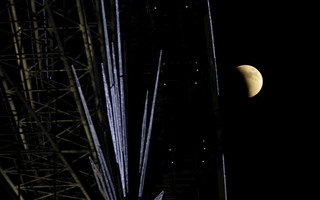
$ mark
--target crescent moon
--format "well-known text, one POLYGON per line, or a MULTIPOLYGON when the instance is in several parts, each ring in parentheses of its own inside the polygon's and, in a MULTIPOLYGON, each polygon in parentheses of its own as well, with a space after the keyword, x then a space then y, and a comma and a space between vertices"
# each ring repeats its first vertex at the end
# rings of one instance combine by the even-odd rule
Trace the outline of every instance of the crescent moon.
POLYGON ((245 81, 248 91, 248 98, 250 98, 258 94, 260 91, 262 87, 263 83, 263 79, 261 73, 254 67, 250 65, 241 65, 237 67, 237 69, 241 74, 245 81))

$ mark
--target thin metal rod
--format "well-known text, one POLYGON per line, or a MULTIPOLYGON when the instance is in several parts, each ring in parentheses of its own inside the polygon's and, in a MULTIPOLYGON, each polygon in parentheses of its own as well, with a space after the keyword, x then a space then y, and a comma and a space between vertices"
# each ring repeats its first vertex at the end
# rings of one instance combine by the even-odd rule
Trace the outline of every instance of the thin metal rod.
POLYGON ((102 175, 101 174, 96 166, 93 161, 91 157, 89 155, 89 160, 91 164, 92 170, 93 170, 96 181, 97 184, 100 192, 104 198, 105 200, 110 199, 110 198, 106 190, 105 185, 103 181, 102 175))
POLYGON ((122 47, 121 38, 120 23, 120 19, 119 4, 118 0, 115 0, 116 21, 117 44, 118 48, 118 59, 119 67, 120 87, 120 98, 121 110, 121 114, 122 128, 121 126, 122 132, 122 142, 124 158, 124 164, 125 182, 125 186, 123 186, 124 194, 124 198, 126 195, 126 186, 128 189, 128 159, 127 138, 127 126, 126 107, 125 103, 124 82, 123 64, 122 55, 122 47))
POLYGON ((121 105, 121 100, 119 88, 119 82, 118 73, 116 65, 116 59, 114 46, 113 42, 111 45, 113 65, 113 70, 114 82, 113 93, 112 93, 114 101, 113 102, 114 110, 116 118, 117 132, 116 131, 118 145, 119 157, 118 163, 120 175, 122 189, 124 194, 125 192, 125 182, 124 161, 124 149, 123 140, 124 140, 122 116, 121 111, 122 110, 121 105))
POLYGON ((86 117, 90 130, 91 135, 94 143, 100 165, 105 179, 105 183, 106 185, 111 198, 110 197, 111 200, 116 199, 114 187, 110 174, 109 170, 107 166, 105 158, 101 149, 101 146, 97 135, 87 106, 80 84, 78 77, 74 68, 72 64, 72 70, 74 75, 77 88, 80 95, 80 97, 85 113, 86 117))
MULTIPOLYGON (((105 11, 104 0, 100 0, 101 4, 102 15, 103 21, 103 29, 105 41, 105 46, 107 61, 108 68, 112 66, 111 56, 110 49, 109 39, 107 25, 106 16, 105 11)), ((110 75, 109 73, 109 76, 111 79, 110 75)))
POLYGON ((141 140, 140 151, 139 168, 139 173, 141 173, 143 157, 144 155, 145 141, 145 137, 147 122, 147 116, 148 102, 148 98, 149 94, 147 93, 149 93, 147 90, 146 94, 144 110, 142 126, 141 140))
POLYGON ((116 58, 115 54, 114 45, 112 42, 111 47, 112 56, 113 68, 110 72, 113 77, 113 84, 111 89, 112 91, 111 96, 112 94, 112 101, 114 116, 115 117, 114 121, 116 122, 116 126, 115 131, 116 129, 117 143, 119 157, 117 163, 122 165, 122 147, 121 142, 122 140, 121 135, 122 137, 121 130, 121 124, 120 109, 119 90, 118 71, 116 65, 116 58))
POLYGON ((119 5, 118 0, 115 0, 116 16, 116 28, 117 38, 118 52, 119 64, 120 72, 119 70, 120 74, 120 78, 123 74, 122 65, 122 53, 121 40, 120 23, 119 9, 119 5))
POLYGON ((113 116, 114 128, 115 135, 116 149, 116 161, 118 165, 121 161, 120 160, 121 152, 119 144, 120 144, 119 139, 120 141, 119 134, 119 115, 119 111, 118 106, 119 102, 118 86, 117 72, 115 58, 113 43, 112 44, 112 58, 113 68, 112 66, 108 67, 109 73, 110 84, 111 88, 110 87, 111 93, 111 102, 113 116))
POLYGON ((223 155, 222 153, 222 163, 223 177, 224 188, 224 192, 225 200, 227 200, 227 191, 226 178, 225 163, 224 153, 223 155))
POLYGON ((153 200, 162 200, 164 193, 164 191, 160 191, 162 192, 153 200))
POLYGON ((219 84, 218 79, 217 64, 216 57, 215 46, 213 30, 213 25, 211 11, 210 0, 207 0, 208 12, 209 17, 210 31, 211 38, 212 48, 213 59, 215 72, 216 86, 217 93, 219 96, 219 84))
MULTIPOLYGON (((110 47, 108 35, 107 24, 105 11, 104 0, 100 0, 101 4, 102 16, 103 20, 104 34, 106 46, 107 61, 108 65, 109 73, 111 72, 111 68, 112 62, 110 52, 110 47)), ((119 132, 117 130, 117 128, 122 128, 121 124, 121 120, 119 123, 119 118, 117 114, 116 113, 115 119, 116 117, 115 124, 117 127, 116 129, 115 129, 118 136, 118 144, 119 156, 117 163, 118 162, 120 170, 120 174, 122 182, 123 184, 123 174, 122 165, 123 167, 122 160, 123 162, 122 153, 122 144, 121 146, 122 139, 120 135, 118 134, 120 133, 121 135, 121 131, 119 132)), ((122 66, 121 47, 121 42, 120 37, 119 35, 118 41, 120 48, 118 46, 118 51, 120 52, 119 56, 119 60, 120 70, 122 70, 122 66)), ((112 102, 112 103, 115 109, 116 106, 116 110, 118 110, 122 108, 116 104, 113 104, 116 102, 112 102)), ((117 35, 120 34, 120 25, 118 29, 117 27, 117 35)), ((116 6, 116 10, 118 10, 118 16, 119 14, 119 10, 117 5, 118 3, 117 1, 116 6)), ((122 185, 124 195, 125 197, 125 187, 124 189, 122 185)), ((109 74, 109 78, 111 79, 113 75, 109 74)), ((117 93, 112 92, 111 95, 114 95, 117 93)), ((113 99, 118 99, 114 97, 115 96, 113 96, 113 99)), ((114 69, 117 67, 115 66, 112 68, 114 69)), ((120 100, 120 104, 122 104, 121 99, 120 100)), ((114 81, 115 83, 118 81, 114 81)), ((116 78, 117 76, 113 77, 116 78)), ((117 19, 118 20, 119 16, 117 19)))
POLYGON ((116 159, 117 161, 119 157, 118 152, 119 154, 116 140, 116 136, 114 124, 114 119, 111 102, 109 92, 109 87, 107 82, 107 78, 106 77, 104 67, 102 62, 101 64, 102 72, 104 88, 106 101, 107 112, 107 116, 108 118, 111 135, 112 140, 113 144, 114 151, 115 153, 116 159))
POLYGON ((104 177, 106 177, 105 181, 107 188, 107 189, 109 193, 111 198, 109 199, 114 200, 116 200, 116 196, 114 186, 112 182, 112 181, 111 177, 110 172, 106 164, 106 162, 100 146, 99 146, 97 150, 98 157, 99 161, 101 161, 102 164, 101 165, 102 171, 104 175, 104 177))
POLYGON ((139 198, 143 197, 142 196, 144 186, 145 176, 147 164, 148 157, 150 144, 151 135, 153 122, 154 112, 155 105, 157 92, 159 77, 161 64, 162 54, 162 50, 160 50, 159 60, 158 65, 157 73, 154 90, 152 102, 152 106, 151 111, 149 122, 147 139, 146 144, 143 163, 141 176, 140 179, 139 194, 139 198))

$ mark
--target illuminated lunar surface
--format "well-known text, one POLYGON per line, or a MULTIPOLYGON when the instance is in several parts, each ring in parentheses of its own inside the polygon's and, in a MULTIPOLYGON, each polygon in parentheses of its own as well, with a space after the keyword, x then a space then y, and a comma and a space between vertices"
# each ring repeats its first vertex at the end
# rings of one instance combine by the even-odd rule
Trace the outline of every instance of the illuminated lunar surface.
POLYGON ((250 65, 241 65, 237 67, 237 70, 240 72, 244 79, 248 90, 248 97, 250 98, 258 94, 262 87, 263 83, 263 79, 261 73, 254 67, 250 65))

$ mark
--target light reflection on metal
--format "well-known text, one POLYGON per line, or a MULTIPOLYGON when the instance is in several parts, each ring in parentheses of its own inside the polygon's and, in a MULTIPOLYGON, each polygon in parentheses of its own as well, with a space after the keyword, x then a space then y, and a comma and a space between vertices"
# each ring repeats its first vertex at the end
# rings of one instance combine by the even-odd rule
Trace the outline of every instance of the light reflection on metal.
POLYGON ((142 196, 144 186, 146 169, 147 165, 148 156, 149 152, 150 143, 152 128, 153 123, 154 111, 156 99, 158 84, 160 71, 162 55, 162 50, 160 50, 159 60, 158 65, 157 73, 154 90, 152 102, 152 104, 150 116, 148 129, 147 138, 144 156, 141 174, 140 177, 139 195, 137 196, 141 198, 142 196))
MULTIPOLYGON (((104 1, 102 0, 101 1, 102 18, 107 64, 106 68, 101 63, 103 83, 106 101, 107 113, 107 118, 109 123, 113 147, 117 165, 118 163, 123 198, 126 197, 129 187, 128 162, 127 128, 127 115, 125 98, 126 96, 125 91, 122 52, 120 25, 119 6, 118 0, 115 0, 115 13, 117 49, 115 49, 113 42, 109 42, 108 30, 105 9, 104 1)), ((146 97, 146 103, 144 111, 144 115, 141 139, 141 145, 139 165, 140 178, 139 197, 142 197, 148 155, 153 121, 154 110, 159 79, 160 69, 162 54, 162 49, 160 52, 158 67, 150 117, 149 121, 147 123, 148 97, 146 97), (148 126, 147 136, 146 134, 147 124, 148 126)), ((110 198, 117 198, 114 194, 114 190, 111 186, 112 181, 106 172, 104 174, 104 178, 109 181, 106 182, 108 191, 110 198)), ((96 148, 101 165, 102 169, 104 170, 103 163, 105 159, 103 155, 99 144, 96 148)), ((89 113, 86 112, 90 128, 91 129, 95 129, 91 126, 92 122, 89 113)), ((94 130, 92 130, 94 140, 98 142, 98 139, 94 130)), ((86 104, 82 94, 81 100, 83 98, 83 104, 86 104)), ((80 86, 77 88, 81 89, 80 86)))
POLYGON ((102 62, 101 64, 102 73, 104 88, 106 101, 107 113, 108 120, 111 134, 112 142, 113 142, 113 146, 116 158, 117 163, 119 158, 118 152, 119 154, 117 147, 116 135, 115 131, 114 122, 114 114, 113 114, 111 102, 109 92, 109 87, 107 82, 104 68, 102 62))
POLYGON ((164 191, 160 191, 162 192, 153 200, 162 200, 164 193, 164 191))
POLYGON ((111 200, 116 199, 115 191, 114 187, 106 161, 102 151, 100 143, 94 127, 90 114, 88 109, 87 104, 82 91, 78 77, 74 68, 72 64, 71 68, 75 79, 76 84, 85 113, 87 121, 89 125, 90 131, 94 144, 98 157, 99 162, 102 169, 102 170, 109 195, 111 200))
POLYGON ((111 51, 112 55, 112 58, 113 68, 111 64, 111 66, 109 69, 109 77, 111 89, 111 95, 112 105, 113 117, 115 134, 116 144, 116 148, 118 156, 116 160, 119 166, 122 166, 122 158, 121 160, 122 155, 121 144, 121 140, 119 132, 120 132, 121 123, 119 115, 119 98, 118 79, 118 75, 116 65, 116 61, 113 42, 111 46, 112 47, 111 51))
POLYGON ((225 200, 227 200, 227 193, 226 178, 225 163, 224 153, 223 155, 222 153, 222 164, 223 176, 224 190, 225 200))
POLYGON ((123 190, 124 196, 125 198, 128 187, 128 158, 127 137, 127 126, 126 107, 125 103, 124 82, 123 64, 122 55, 122 46, 121 41, 120 22, 119 5, 118 0, 115 0, 116 23, 117 42, 118 50, 118 60, 119 68, 120 88, 120 100, 121 120, 121 124, 122 124, 121 128, 123 148, 124 166, 123 173, 125 174, 124 179, 126 179, 122 182, 123 186, 123 190))
POLYGON ((142 126, 141 141, 140 151, 139 168, 139 173, 141 173, 143 157, 144 153, 145 143, 145 137, 147 122, 147 116, 148 102, 148 98, 149 94, 147 93, 149 93, 147 90, 146 94, 144 110, 142 126))
POLYGON ((110 50, 109 40, 108 33, 106 17, 105 11, 104 0, 99 1, 101 2, 102 17, 103 21, 103 29, 105 42, 105 46, 106 52, 107 62, 108 68, 112 66, 110 50))
POLYGON ((124 133, 122 117, 122 112, 121 97, 119 87, 119 80, 117 67, 116 63, 116 59, 114 45, 112 42, 111 48, 113 65, 113 78, 112 93, 111 92, 112 98, 112 102, 114 114, 115 118, 114 118, 116 129, 116 137, 117 141, 118 153, 119 157, 117 162, 118 164, 120 175, 122 188, 124 198, 126 195, 125 180, 126 180, 125 176, 124 167, 124 141, 126 134, 127 133, 124 133))
POLYGON ((103 178, 101 174, 96 166, 93 161, 91 157, 89 155, 89 159, 92 169, 93 170, 96 181, 97 184, 100 192, 104 198, 105 199, 110 199, 110 198, 106 190, 103 178))
POLYGON ((127 135, 125 103, 124 82, 122 60, 121 40, 120 29, 119 8, 118 1, 115 1, 116 19, 116 25, 117 41, 118 53, 119 75, 119 84, 118 79, 116 62, 116 58, 114 48, 112 43, 112 49, 110 53, 110 46, 108 32, 105 10, 104 2, 105 1, 101 0, 101 6, 103 22, 103 27, 106 53, 108 69, 111 88, 111 98, 113 111, 114 123, 115 136, 116 148, 116 155, 120 173, 123 196, 125 197, 127 192, 128 186, 128 162, 127 135), (118 83, 121 87, 119 89, 118 83), (111 58, 111 53, 113 54, 111 58))
POLYGON ((217 65, 216 56, 214 40, 213 28, 211 10, 210 4, 210 0, 207 0, 208 12, 209 17, 210 33, 212 45, 212 50, 213 58, 215 73, 216 87, 217 93, 219 96, 219 85, 218 78, 217 65))

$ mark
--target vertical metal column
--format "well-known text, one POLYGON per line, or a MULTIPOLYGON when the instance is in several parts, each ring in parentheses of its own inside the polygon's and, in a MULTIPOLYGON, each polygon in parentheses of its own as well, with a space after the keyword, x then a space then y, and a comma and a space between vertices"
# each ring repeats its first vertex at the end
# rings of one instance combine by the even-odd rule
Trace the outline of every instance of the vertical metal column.
POLYGON ((223 149, 222 144, 222 137, 220 117, 219 102, 218 98, 219 94, 219 84, 218 75, 217 62, 215 48, 213 28, 213 23, 211 9, 210 0, 207 0, 208 16, 210 32, 210 36, 211 48, 209 54, 211 58, 209 58, 210 68, 210 77, 211 89, 213 104, 213 109, 215 120, 217 120, 217 137, 218 153, 217 151, 218 157, 218 164, 217 168, 218 178, 218 190, 219 200, 227 200, 226 174, 225 171, 225 161, 223 149))

